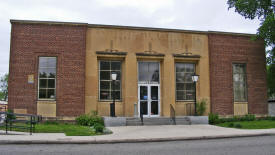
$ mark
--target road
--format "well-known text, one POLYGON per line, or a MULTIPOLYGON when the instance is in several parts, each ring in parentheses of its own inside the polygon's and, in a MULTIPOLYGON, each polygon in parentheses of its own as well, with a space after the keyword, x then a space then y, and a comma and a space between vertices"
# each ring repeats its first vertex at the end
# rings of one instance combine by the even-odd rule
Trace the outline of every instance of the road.
POLYGON ((175 141, 165 142, 139 143, 128 143, 106 144, 88 144, 74 145, 70 144, 46 145, 0 145, 0 155, 32 155, 36 154, 43 155, 70 155, 74 154, 81 155, 102 155, 146 155, 232 155, 266 155, 275 154, 275 136, 263 136, 261 137, 231 138, 224 139, 202 140, 175 141))

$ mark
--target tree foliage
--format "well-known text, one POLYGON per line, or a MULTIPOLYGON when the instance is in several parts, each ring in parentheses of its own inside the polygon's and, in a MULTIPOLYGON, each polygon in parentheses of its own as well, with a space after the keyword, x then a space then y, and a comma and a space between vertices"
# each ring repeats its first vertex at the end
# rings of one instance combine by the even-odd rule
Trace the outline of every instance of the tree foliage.
POLYGON ((5 75, 1 77, 0 82, 0 91, 1 97, 0 95, 0 100, 5 100, 6 102, 8 95, 8 74, 5 74, 5 75))
POLYGON ((227 3, 229 5, 229 9, 231 8, 235 8, 235 12, 239 12, 238 13, 246 18, 250 19, 254 19, 256 18, 260 20, 260 26, 257 30, 257 38, 261 38, 264 39, 266 47, 268 47, 268 50, 266 52, 267 68, 268 86, 269 92, 269 96, 273 94, 274 96, 275 92, 275 39, 275 0, 228 0, 227 3))

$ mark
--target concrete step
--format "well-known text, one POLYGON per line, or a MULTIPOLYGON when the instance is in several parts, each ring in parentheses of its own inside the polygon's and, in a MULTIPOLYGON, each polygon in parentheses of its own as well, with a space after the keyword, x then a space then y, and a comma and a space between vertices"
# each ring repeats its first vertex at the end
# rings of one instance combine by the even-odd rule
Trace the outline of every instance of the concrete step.
MULTIPOLYGON (((143 124, 146 125, 173 125, 173 122, 171 118, 169 117, 156 117, 146 118, 146 116, 143 120, 143 124)), ((126 125, 129 126, 137 126, 142 125, 141 120, 139 117, 130 117, 132 118, 127 118, 126 121, 126 125)), ((176 124, 181 125, 190 125, 191 123, 189 118, 187 117, 178 117, 180 118, 176 118, 176 124)))

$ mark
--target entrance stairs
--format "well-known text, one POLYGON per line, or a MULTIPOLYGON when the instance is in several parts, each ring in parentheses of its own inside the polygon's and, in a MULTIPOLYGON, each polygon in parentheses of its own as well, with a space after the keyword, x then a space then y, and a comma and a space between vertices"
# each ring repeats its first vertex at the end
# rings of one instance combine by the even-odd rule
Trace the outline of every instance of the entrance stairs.
MULTIPOLYGON (((174 125, 174 124, 173 120, 169 117, 144 117, 143 120, 143 125, 174 125)), ((138 117, 129 117, 127 118, 126 119, 126 126, 141 126, 142 124, 141 119, 138 117)), ((191 121, 189 117, 186 117, 182 116, 180 117, 176 117, 175 120, 176 125, 190 125, 191 123, 191 121)))

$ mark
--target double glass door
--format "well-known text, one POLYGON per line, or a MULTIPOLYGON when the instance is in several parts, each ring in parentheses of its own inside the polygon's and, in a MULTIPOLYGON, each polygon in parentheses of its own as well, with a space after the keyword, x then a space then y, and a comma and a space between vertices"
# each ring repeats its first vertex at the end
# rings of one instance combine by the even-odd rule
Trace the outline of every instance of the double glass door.
POLYGON ((143 113, 143 116, 148 117, 150 117, 159 116, 160 110, 160 95, 159 84, 139 84, 138 89, 138 94, 139 108, 139 114, 143 113))

